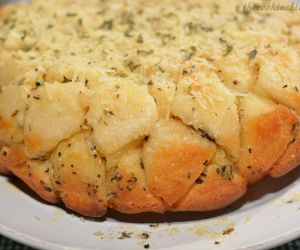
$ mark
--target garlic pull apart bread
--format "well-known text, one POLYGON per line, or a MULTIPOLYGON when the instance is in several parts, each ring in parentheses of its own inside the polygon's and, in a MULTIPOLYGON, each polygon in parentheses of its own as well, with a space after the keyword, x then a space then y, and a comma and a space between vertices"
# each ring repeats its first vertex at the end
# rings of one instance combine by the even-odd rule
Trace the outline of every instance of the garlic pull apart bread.
POLYGON ((223 208, 237 200, 246 193, 248 187, 268 176, 281 177, 297 167, 300 162, 300 14, 296 11, 258 11, 244 9, 245 0, 235 0, 226 2, 203 0, 178 1, 138 0, 130 2, 124 0, 104 1, 33 0, 26 4, 22 3, 9 5, 0 8, 0 174, 17 176, 44 200, 51 203, 62 203, 69 209, 84 216, 101 217, 110 209, 129 214, 148 212, 163 213, 167 211, 209 211, 223 208))

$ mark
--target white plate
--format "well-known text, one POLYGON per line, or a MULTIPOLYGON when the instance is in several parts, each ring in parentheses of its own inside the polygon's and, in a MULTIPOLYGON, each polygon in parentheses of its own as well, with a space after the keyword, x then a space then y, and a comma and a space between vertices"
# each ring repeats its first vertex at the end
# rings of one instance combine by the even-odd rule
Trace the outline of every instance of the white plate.
POLYGON ((275 246, 300 236, 300 168, 285 177, 277 180, 267 179, 263 182, 250 189, 246 196, 230 208, 216 213, 190 213, 159 215, 148 214, 138 215, 122 215, 110 212, 106 218, 97 220, 87 220, 74 215, 61 208, 46 204, 41 201, 26 187, 14 179, 0 177, 0 233, 23 243, 42 249, 60 250, 65 249, 78 249, 127 250, 144 249, 144 245, 149 244, 150 249, 183 249, 187 250, 198 249, 263 249, 275 246), (232 226, 235 230, 228 235, 223 235, 223 230, 232 226), (130 233, 130 238, 118 239, 123 231, 130 233), (151 236, 147 239, 141 239, 141 234, 145 232, 151 236), (150 227, 150 223, 160 222, 158 227, 150 227))

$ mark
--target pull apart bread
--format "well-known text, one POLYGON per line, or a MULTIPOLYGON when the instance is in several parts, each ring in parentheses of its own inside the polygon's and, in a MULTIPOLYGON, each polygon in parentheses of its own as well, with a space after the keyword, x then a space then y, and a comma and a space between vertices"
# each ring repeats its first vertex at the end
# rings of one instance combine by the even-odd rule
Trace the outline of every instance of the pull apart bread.
MULTIPOLYGON (((0 173, 13 174, 21 179, 43 199, 52 203, 64 203, 66 207, 82 215, 94 217, 103 216, 109 208, 125 213, 180 211, 206 211, 224 208, 245 194, 247 187, 269 175, 276 178, 284 175, 300 164, 300 11, 267 11, 244 8, 244 4, 257 7, 254 2, 234 0, 227 1, 195 0, 136 1, 117 0, 109 1, 89 0, 85 1, 65 0, 33 0, 29 4, 5 5, 0 12, 0 173)), ((278 1, 287 6, 289 2, 278 1)), ((273 2, 263 1, 265 5, 273 2)))

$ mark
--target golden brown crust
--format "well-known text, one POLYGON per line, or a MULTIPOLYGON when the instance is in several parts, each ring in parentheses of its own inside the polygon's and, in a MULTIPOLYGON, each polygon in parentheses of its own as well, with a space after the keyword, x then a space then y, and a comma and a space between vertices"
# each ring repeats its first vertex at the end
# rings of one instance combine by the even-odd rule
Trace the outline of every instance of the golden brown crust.
POLYGON ((226 177, 222 176, 222 168, 216 165, 209 165, 203 173, 201 174, 196 182, 186 195, 177 203, 172 207, 172 211, 209 211, 218 209, 223 208, 227 206, 240 198, 246 192, 247 188, 247 183, 245 179, 244 179, 236 173, 232 173, 232 175, 226 177))
POLYGON ((151 164, 146 166, 152 173, 147 175, 148 186, 153 193, 158 195, 164 199, 170 206, 180 199, 190 187, 194 181, 204 169, 204 162, 208 160, 212 156, 212 152, 204 148, 202 148, 197 145, 183 145, 169 144, 167 147, 163 146, 155 152, 153 154, 153 160, 151 164))
POLYGON ((17 6, 14 4, 8 4, 2 7, 0 7, 0 20, 4 20, 15 10, 17 6))
POLYGON ((244 147, 242 148, 241 157, 239 163, 240 170, 243 176, 252 184, 258 181, 268 174, 268 172, 272 166, 285 150, 292 137, 292 128, 297 122, 297 117, 290 111, 286 108, 278 106, 274 111, 260 115, 244 124, 242 137, 244 134, 244 147))
POLYGON ((122 155, 118 161, 116 167, 112 168, 109 172, 107 180, 107 186, 110 192, 109 195, 109 207, 120 212, 131 214, 145 212, 151 212, 162 213, 166 211, 167 207, 165 203, 160 199, 151 194, 148 189, 146 183, 145 168, 142 159, 142 149, 139 145, 135 146, 134 145, 130 148, 124 150, 122 155))
POLYGON ((16 145, 10 148, 6 163, 9 170, 23 181, 43 199, 51 203, 56 203, 60 200, 54 190, 48 173, 49 169, 45 162, 32 161, 32 162, 26 160, 25 156, 24 158, 23 147, 16 145))
POLYGON ((7 175, 10 173, 8 169, 9 164, 8 164, 7 160, 8 162, 8 158, 9 148, 4 146, 0 149, 0 174, 7 175))
POLYGON ((24 136, 24 144, 26 147, 26 149, 31 150, 33 151, 38 149, 42 144, 43 146, 43 142, 39 136, 35 135, 32 133, 29 135, 24 136))
POLYGON ((282 176, 286 174, 295 168, 300 164, 300 141, 299 132, 297 136, 290 144, 289 144, 287 149, 284 153, 275 163, 270 170, 270 174, 273 178, 277 178, 282 176))
POLYGON ((166 206, 162 200, 153 196, 146 188, 143 184, 141 178, 139 178, 131 171, 124 168, 118 168, 113 171, 111 177, 111 179, 107 181, 115 183, 111 187, 110 192, 109 207, 120 212, 130 214, 140 213, 145 212, 149 212, 164 213, 166 210, 166 206), (118 181, 117 178, 112 179, 118 175, 122 179, 118 181))
POLYGON ((83 215, 93 217, 100 217, 106 213, 107 205, 106 192, 104 184, 105 176, 105 171, 101 160, 93 148, 94 147, 89 148, 87 143, 90 137, 90 132, 82 132, 61 143, 53 153, 51 158, 52 164, 52 168, 50 168, 50 174, 55 188, 65 205, 69 208, 83 215))
POLYGON ((76 212, 85 216, 94 217, 101 217, 106 213, 107 203, 106 199, 102 197, 99 193, 95 193, 93 187, 89 187, 89 191, 86 191, 86 187, 83 185, 84 181, 80 177, 76 176, 77 177, 70 178, 61 186, 60 191, 60 197, 66 206, 70 209, 76 212))
POLYGON ((4 131, 2 132, 8 133, 10 129, 12 126, 10 122, 5 120, 2 118, 0 120, 0 130, 4 131))
POLYGON ((170 206, 177 202, 189 189, 200 174, 215 152, 215 146, 205 139, 201 137, 200 133, 196 132, 177 121, 173 120, 169 120, 168 122, 161 122, 153 131, 148 142, 144 146, 143 158, 145 165, 147 185, 150 191, 155 195, 161 198, 170 206))
POLYGON ((5 151, 4 155, 2 154, 0 158, 0 164, 5 171, 12 167, 16 165, 21 165, 26 162, 26 158, 24 157, 23 150, 23 146, 19 145, 13 145, 8 148, 9 147, 5 147, 7 148, 2 150, 5 151))
POLYGON ((10 173, 9 172, 6 161, 7 161, 7 157, 2 155, 0 155, 0 174, 6 175, 10 173))
POLYGON ((10 171, 24 182, 43 199, 51 203, 58 203, 60 200, 59 196, 56 194, 52 186, 52 182, 49 182, 49 178, 48 174, 46 174, 42 171, 47 171, 43 169, 45 168, 40 169, 37 167, 30 167, 30 165, 26 164, 19 164, 9 168, 10 171))

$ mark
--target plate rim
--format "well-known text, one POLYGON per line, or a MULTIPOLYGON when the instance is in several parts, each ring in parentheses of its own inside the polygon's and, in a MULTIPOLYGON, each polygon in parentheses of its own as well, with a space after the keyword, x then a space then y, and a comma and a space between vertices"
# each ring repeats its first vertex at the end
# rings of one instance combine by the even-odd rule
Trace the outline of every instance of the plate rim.
MULTIPOLYGON (((0 223, 0 234, 8 238, 17 242, 33 248, 37 248, 43 250, 89 250, 94 248, 87 248, 64 246, 53 243, 36 238, 24 233, 19 232, 15 230, 0 223)), ((265 241, 252 244, 244 247, 236 248, 232 248, 229 250, 260 250, 273 248, 296 239, 296 238, 300 237, 300 225, 299 227, 288 232, 279 237, 271 238, 265 241)), ((172 250, 178 247, 168 247, 166 248, 151 248, 154 249, 159 249, 172 250)), ((185 249, 193 249, 188 247, 198 243, 194 242, 193 244, 189 244, 181 247, 185 247, 185 249)), ((221 249, 226 249, 225 247, 221 249)), ((104 250, 106 249, 101 249, 104 250)))

